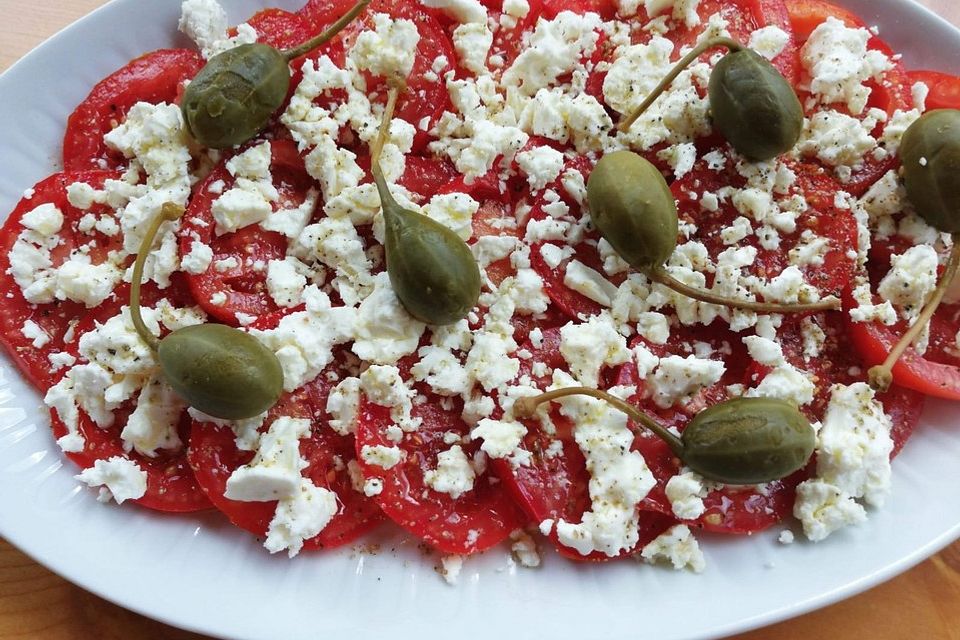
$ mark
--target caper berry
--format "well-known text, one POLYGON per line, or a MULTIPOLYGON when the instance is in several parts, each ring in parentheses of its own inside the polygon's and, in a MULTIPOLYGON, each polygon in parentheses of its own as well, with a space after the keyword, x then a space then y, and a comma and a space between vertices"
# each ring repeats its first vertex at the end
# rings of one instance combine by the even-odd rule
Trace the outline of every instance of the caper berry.
POLYGON ((766 398, 740 398, 728 400, 700 412, 687 426, 679 438, 655 420, 624 401, 603 391, 582 387, 568 387, 517 400, 512 411, 517 418, 532 418, 539 404, 571 395, 585 395, 605 401, 663 439, 677 457, 693 470, 706 478, 727 484, 758 484, 781 479, 804 467, 810 459, 815 447, 815 433, 810 423, 795 406, 783 400, 766 398))
POLYGON ((904 183, 907 198, 919 216, 938 231, 953 234, 953 246, 950 256, 936 288, 930 295, 917 319, 900 339, 882 364, 871 368, 868 373, 869 384, 876 390, 886 391, 893 382, 893 369, 902 354, 920 335, 939 306, 948 288, 960 269, 960 168, 960 110, 944 109, 927 112, 908 127, 901 141, 900 152, 904 183))
POLYGON ((750 49, 741 49, 725 55, 712 71, 708 87, 711 113, 714 126, 737 151, 751 161, 765 161, 789 151, 799 139, 803 126, 803 110, 793 88, 769 61, 750 49))
POLYGON ((422 214, 401 207, 392 195, 380 169, 379 159, 396 103, 399 89, 391 88, 382 126, 372 154, 372 171, 380 196, 385 226, 386 269, 398 299, 412 316, 426 323, 436 325, 451 324, 465 317, 478 302, 481 285, 479 267, 468 245, 450 229, 422 214))
POLYGON ((208 147, 220 149, 242 144, 257 135, 273 114, 282 104, 287 94, 291 75, 287 61, 277 49, 268 45, 256 43, 242 45, 212 57, 187 87, 182 100, 181 108, 188 131, 200 143, 208 147))
POLYGON ((960 109, 943 109, 927 112, 908 127, 902 138, 900 152, 904 183, 908 199, 920 217, 939 231, 949 233, 960 233, 960 148, 960 109))
POLYGON ((597 163, 587 182, 587 196, 591 219, 601 235, 628 264, 647 275, 650 279, 684 295, 704 302, 761 313, 797 313, 836 309, 840 301, 830 297, 820 302, 807 304, 780 304, 748 301, 723 297, 682 283, 669 274, 663 265, 677 247, 678 229, 678 216, 675 200, 663 176, 649 161, 631 151, 616 151, 605 156, 597 163))
POLYGON ((675 199, 660 171, 644 158, 630 151, 618 151, 606 155, 599 161, 588 179, 587 191, 591 220, 600 233, 626 262, 638 270, 647 271, 661 267, 670 257, 677 245, 679 223, 675 199))
POLYGON ((789 150, 795 145, 802 131, 803 113, 799 100, 789 83, 770 62, 755 52, 728 38, 718 37, 703 42, 688 53, 645 99, 641 105, 618 126, 621 131, 626 131, 666 89, 680 73, 706 51, 718 46, 726 47, 729 51, 713 69, 708 86, 708 94, 714 126, 738 152, 754 162, 768 160, 789 150))
POLYGON ((284 101, 290 88, 290 61, 326 43, 362 12, 370 0, 360 0, 351 10, 322 33, 295 48, 281 51, 269 45, 258 43, 241 45, 212 57, 186 88, 180 106, 188 131, 200 143, 210 148, 221 149, 243 144, 257 135, 284 101))
POLYGON ((769 398, 737 398, 720 403, 700 412, 681 433, 685 463, 704 477, 730 484, 750 484, 761 483, 787 476, 803 467, 811 457, 815 444, 814 430, 807 419, 790 402, 769 398))
POLYGON ((164 222, 179 218, 183 211, 182 207, 167 203, 147 230, 134 265, 130 296, 131 321, 144 342, 155 352, 166 382, 191 406, 211 416, 231 420, 250 418, 265 412, 277 402, 283 389, 283 375, 281 365, 275 354, 249 334, 234 328, 217 324, 204 324, 181 328, 158 340, 147 328, 142 319, 140 307, 140 294, 144 263, 159 229, 164 222))
POLYGON ((167 382, 191 406, 209 415, 225 419, 235 420, 253 417, 264 412, 276 403, 283 389, 283 373, 276 355, 248 333, 222 324, 204 324, 181 328, 160 341, 157 356, 167 382))

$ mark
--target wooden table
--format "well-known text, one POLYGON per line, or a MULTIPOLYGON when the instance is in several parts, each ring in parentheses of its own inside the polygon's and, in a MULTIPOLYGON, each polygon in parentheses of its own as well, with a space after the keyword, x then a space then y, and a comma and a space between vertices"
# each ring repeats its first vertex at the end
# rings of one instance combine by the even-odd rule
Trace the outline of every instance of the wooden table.
MULTIPOLYGON (((913 637, 925 640, 960 640, 960 546, 960 541, 912 570, 864 594, 814 613, 738 637, 744 640, 796 640, 863 637, 896 640, 913 637)), ((132 638, 147 640, 200 640, 202 636, 178 630, 127 611, 76 587, 37 564, 0 539, 0 640, 16 638, 125 640, 132 638)), ((0 0, 0 14, 8 18, 0 32, 0 70, 4 69, 59 29, 103 4, 105 0, 0 0)), ((960 25, 960 3, 956 0, 921 0, 939 13, 960 25)))

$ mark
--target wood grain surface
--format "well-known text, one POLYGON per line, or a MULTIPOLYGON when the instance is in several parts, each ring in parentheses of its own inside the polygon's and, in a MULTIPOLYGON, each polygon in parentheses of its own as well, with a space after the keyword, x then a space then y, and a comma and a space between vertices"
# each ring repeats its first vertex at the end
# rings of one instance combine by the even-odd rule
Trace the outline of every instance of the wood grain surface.
MULTIPOLYGON (((875 640, 899 640, 913 638, 924 640, 960 640, 960 546, 960 542, 904 574, 857 597, 793 620, 738 636, 742 640, 806 640, 824 638, 837 639, 865 637, 875 640)), ((205 637, 179 630, 127 611, 76 587, 42 567, 0 539, 0 640, 19 639, 68 640, 201 640, 205 637)), ((0 31, 0 70, 4 69, 45 39, 74 20, 103 4, 105 0, 0 0, 0 15, 5 18, 0 31)), ((960 0, 922 0, 924 4, 960 25, 960 0)))

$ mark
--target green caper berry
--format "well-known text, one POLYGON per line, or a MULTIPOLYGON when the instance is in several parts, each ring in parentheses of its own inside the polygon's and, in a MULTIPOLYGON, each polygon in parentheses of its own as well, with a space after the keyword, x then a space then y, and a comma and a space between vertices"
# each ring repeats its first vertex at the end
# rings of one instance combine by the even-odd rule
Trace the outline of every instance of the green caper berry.
POLYGON ((581 387, 568 387, 516 400, 513 409, 514 416, 521 419, 533 417, 539 404, 572 395, 585 395, 602 400, 624 413, 663 440, 678 458, 694 471, 709 479, 727 484, 758 484, 781 479, 804 467, 814 451, 815 433, 808 420, 791 404, 782 400, 765 398, 739 398, 726 401, 700 412, 687 426, 679 438, 654 419, 617 397, 597 389, 581 387))
POLYGON ((713 406, 701 412, 690 422, 681 435, 684 462, 698 473, 706 478, 729 484, 751 484, 762 483, 785 477, 805 466, 813 453, 815 442, 815 433, 808 420, 790 402, 769 398, 737 398, 713 406))
POLYGON ((287 61, 277 49, 266 44, 254 43, 242 45, 219 54, 208 62, 186 88, 181 105, 185 122, 192 137, 205 146, 217 149, 227 148, 244 143, 259 133, 286 98, 291 77, 287 61))
POLYGON ((940 232, 960 233, 960 139, 960 110, 943 109, 927 112, 908 127, 902 138, 900 152, 904 183, 908 199, 920 217, 940 232))
POLYGON ((290 88, 290 62, 329 41, 365 9, 371 0, 359 0, 350 10, 322 33, 294 48, 282 51, 265 44, 257 43, 241 45, 212 57, 186 88, 181 104, 182 115, 191 136, 205 146, 217 149, 224 149, 245 143, 257 135, 285 100, 290 88))
POLYGON ((795 145, 801 134, 803 126, 803 110, 794 90, 786 80, 769 61, 750 49, 741 49, 725 55, 712 71, 708 88, 708 93, 714 126, 737 151, 751 161, 766 161, 788 151, 795 145))
POLYGON ((166 382, 191 406, 211 416, 229 420, 251 418, 265 412, 277 402, 283 389, 283 372, 277 356, 249 334, 228 326, 216 324, 195 325, 178 329, 160 340, 150 332, 143 321, 140 306, 140 295, 144 265, 157 232, 164 222, 179 219, 184 208, 168 202, 146 230, 134 265, 130 293, 130 314, 135 330, 156 355, 166 382))
POLYGON ((481 286, 481 278, 476 261, 466 243, 450 229, 422 214, 402 208, 391 198, 380 197, 384 205, 386 266, 392 286, 399 300, 412 316, 426 323, 436 325, 451 324, 465 317, 478 302, 481 286))
POLYGON ((676 247, 679 230, 676 202, 664 178, 658 169, 639 155, 628 151, 618 151, 606 155, 598 162, 588 180, 587 191, 591 220, 599 232, 626 262, 638 270, 645 271, 661 267, 669 258, 676 247))
POLYGON ((400 91, 399 86, 393 86, 390 91, 379 134, 373 146, 371 157, 371 169, 380 197, 385 226, 385 239, 386 269, 396 296, 411 316, 425 323, 436 325, 452 324, 464 318, 478 302, 481 286, 481 276, 476 260, 467 244, 449 228, 422 214, 401 207, 392 195, 380 168, 379 160, 400 91))
POLYGON ((224 419, 235 420, 253 417, 266 411, 276 403, 283 391, 283 373, 276 355, 248 333, 220 324, 205 324, 181 328, 160 341, 157 356, 167 382, 189 405, 209 415, 224 419))
POLYGON ((667 88, 685 68, 698 59, 705 51, 722 45, 730 50, 711 72, 708 93, 715 127, 739 153, 754 161, 768 160, 791 149, 799 139, 803 124, 802 108, 792 87, 773 65, 763 57, 730 38, 718 37, 706 41, 698 45, 679 61, 635 111, 620 123, 619 129, 625 132, 667 88))

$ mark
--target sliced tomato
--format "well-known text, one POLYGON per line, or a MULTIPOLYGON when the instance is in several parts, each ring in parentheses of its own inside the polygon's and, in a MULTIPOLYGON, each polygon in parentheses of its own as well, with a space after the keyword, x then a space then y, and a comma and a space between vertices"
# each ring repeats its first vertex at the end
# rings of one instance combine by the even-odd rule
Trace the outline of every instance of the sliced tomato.
MULTIPOLYGON (((252 225, 220 236, 216 235, 212 206, 219 196, 234 184, 234 179, 227 169, 225 160, 212 171, 207 178, 196 186, 182 223, 180 232, 181 254, 189 253, 193 242, 198 239, 213 249, 213 260, 205 273, 188 275, 191 288, 198 304, 213 317, 225 323, 236 325, 238 313, 256 317, 275 311, 277 307, 266 289, 266 267, 270 260, 282 259, 286 256, 287 238, 281 234, 265 230, 258 225, 252 225), (237 266, 222 270, 218 269, 216 262, 234 258, 237 266), (223 182, 223 190, 216 193, 210 191, 211 184, 223 182), (225 294, 225 300, 218 300, 218 293, 225 294)), ((300 206, 315 183, 307 172, 295 144, 290 140, 274 140, 271 145, 272 153, 271 171, 274 183, 280 194, 280 200, 273 205, 275 211, 300 206)))
POLYGON ((406 166, 404 174, 396 183, 427 198, 431 197, 460 176, 451 162, 442 158, 426 157, 410 155, 406 157, 406 166))
POLYGON ((509 20, 505 23, 501 21, 502 6, 503 2, 499 0, 495 0, 491 2, 484 2, 491 14, 490 18, 495 20, 501 27, 494 32, 494 38, 488 59, 495 58, 502 59, 503 63, 499 68, 504 70, 509 68, 519 54, 523 44, 524 34, 533 30, 544 11, 544 4, 542 0, 528 0, 529 10, 525 16, 517 20, 515 25, 511 27, 509 20))
MULTIPOLYGON (((936 336, 930 358, 918 355, 913 348, 908 348, 892 368, 893 379, 896 384, 919 392, 925 395, 960 401, 960 362, 950 354, 950 327, 956 320, 956 307, 948 305, 937 312, 937 321, 931 328, 931 337, 936 336)), ((853 345, 864 361, 864 368, 881 364, 898 341, 904 329, 885 326, 879 323, 867 323, 855 322, 845 313, 845 322, 853 345)), ((847 311, 857 305, 849 289, 844 296, 844 307, 847 311)))
MULTIPOLYGON (((0 314, 0 341, 26 378, 38 389, 45 390, 54 382, 49 356, 63 350, 67 341, 65 337, 74 322, 88 312, 84 304, 68 300, 36 305, 25 300, 21 289, 10 273, 10 252, 21 232, 25 230, 21 223, 23 216, 42 204, 53 204, 64 214, 64 224, 58 235, 61 243, 51 251, 51 260, 54 266, 61 264, 71 253, 82 245, 87 245, 92 263, 102 263, 110 251, 120 248, 121 236, 108 237, 98 233, 88 235, 79 231, 76 226, 85 212, 70 205, 66 193, 67 187, 74 182, 83 182, 95 188, 102 188, 105 180, 118 177, 114 171, 82 171, 57 173, 35 184, 31 198, 21 199, 0 230, 0 293, 5 301, 5 313, 0 314), (27 321, 35 322, 50 337, 46 343, 38 347, 21 332, 27 321)), ((106 317, 112 315, 126 300, 108 298, 101 306, 106 317)), ((110 209, 96 204, 90 211, 98 215, 108 213, 110 209)))
MULTIPOLYGON (((848 385, 866 380, 867 368, 856 349, 850 349, 851 334, 843 319, 849 315, 840 311, 818 314, 811 318, 826 336, 817 356, 804 355, 805 344, 800 320, 786 317, 776 333, 788 363, 808 373, 815 386, 814 400, 801 409, 812 420, 823 421, 832 393, 832 387, 836 384, 848 385)), ((893 457, 899 452, 916 427, 924 404, 924 396, 916 391, 894 384, 888 391, 877 396, 892 421, 893 457)), ((766 367, 755 363, 751 367, 751 381, 759 382, 767 371, 766 367)))
POLYGON ((907 73, 911 86, 918 81, 924 83, 929 89, 925 104, 926 110, 945 109, 960 109, 960 77, 954 75, 936 71, 923 70, 919 71, 911 71, 907 73))
MULTIPOLYGON (((349 50, 361 31, 372 28, 372 16, 376 13, 386 13, 392 17, 410 20, 416 25, 420 37, 412 69, 407 79, 406 89, 398 101, 395 116, 417 127, 413 150, 422 149, 430 139, 428 131, 436 122, 449 104, 449 96, 444 82, 437 80, 444 72, 454 68, 457 58, 450 38, 435 16, 420 4, 403 0, 374 0, 360 17, 343 30, 341 35, 345 49, 349 50), (446 58, 446 65, 437 71, 433 71, 434 63, 441 56, 446 58), (425 119, 429 126, 420 126, 425 119)), ((299 12, 316 25, 343 15, 354 4, 352 0, 322 0, 309 3, 299 12)), ((383 78, 365 74, 367 78, 366 95, 376 96, 375 102, 385 103, 388 86, 383 78)))
POLYGON ((281 49, 291 48, 300 45, 314 35, 313 25, 305 18, 299 14, 276 8, 268 8, 258 12, 245 22, 257 32, 257 41, 281 49))
MULTIPOLYGON (((700 23, 689 27, 682 21, 671 20, 671 29, 664 36, 675 43, 674 58, 679 60, 682 48, 695 46, 699 38, 706 28, 710 17, 715 14, 722 16, 728 23, 727 29, 733 39, 747 44, 753 31, 766 26, 777 26, 790 36, 783 50, 771 63, 792 83, 796 80, 799 69, 799 61, 797 57, 798 45, 793 35, 793 30, 785 2, 781 0, 701 0, 697 6, 696 10, 700 23)), ((652 36, 652 31, 635 28, 631 34, 635 43, 648 42, 652 36)), ((641 4, 636 17, 631 19, 632 24, 644 26, 651 20, 641 4)), ((663 13, 669 13, 670 9, 666 9, 663 13)))
POLYGON ((786 0, 785 4, 789 15, 789 20, 798 43, 804 43, 815 29, 830 17, 840 20, 848 27, 864 27, 865 23, 854 13, 833 3, 822 0, 786 0))
POLYGON ((545 18, 553 20, 559 13, 566 11, 571 11, 575 13, 582 14, 590 12, 599 14, 605 20, 611 20, 616 16, 617 10, 617 3, 612 0, 543 0, 543 14, 545 18))
MULTIPOLYGON (((328 489, 336 494, 340 510, 320 533, 304 543, 304 549, 333 548, 350 542, 379 524, 383 517, 375 503, 353 487, 347 465, 354 457, 354 436, 338 434, 326 424, 326 401, 332 384, 326 375, 322 374, 309 383, 284 396, 270 411, 261 430, 266 431, 274 420, 282 416, 311 419, 313 423, 310 435, 300 440, 300 454, 309 463, 302 473, 316 486, 328 489)), ((216 508, 225 514, 235 525, 261 537, 266 535, 278 502, 245 502, 230 500, 225 496, 227 481, 234 471, 252 460, 256 452, 237 449, 235 433, 228 427, 193 420, 189 458, 201 486, 216 508)), ((328 371, 337 373, 335 364, 328 371)))
MULTIPOLYGON (((64 454, 83 469, 92 467, 97 460, 103 460, 118 456, 130 459, 147 473, 147 489, 144 497, 131 501, 152 510, 168 512, 191 512, 210 508, 210 502, 201 490, 187 461, 186 446, 178 452, 159 451, 155 457, 148 457, 133 451, 128 453, 124 451, 120 434, 133 407, 117 409, 114 425, 107 429, 99 428, 81 409, 79 421, 79 429, 85 441, 84 451, 64 454)), ((67 435, 68 431, 55 410, 50 411, 54 438, 58 438, 67 435)), ((189 441, 189 419, 185 411, 180 423, 179 436, 184 443, 189 441)))
MULTIPOLYGON (((507 459, 492 459, 491 464, 516 502, 534 524, 549 520, 577 523, 582 521, 584 513, 592 507, 589 489, 590 474, 587 470, 584 457, 574 438, 575 425, 554 407, 550 415, 556 432, 547 433, 538 420, 523 420, 527 433, 519 446, 532 454, 529 464, 514 467, 507 459)), ((533 354, 532 358, 521 361, 521 376, 528 376, 542 389, 551 383, 551 375, 537 376, 530 369, 532 362, 544 363, 551 369, 565 366, 565 361, 560 351, 560 332, 557 327, 542 330, 542 339, 535 343, 529 340, 521 346, 533 354)), ((677 522, 671 515, 645 509, 640 513, 638 541, 634 548, 623 552, 619 557, 633 554, 677 522)), ((548 536, 562 556, 579 561, 605 561, 614 559, 598 551, 585 556, 561 543, 554 528, 548 536)))
MULTIPOLYGON (((387 429, 394 424, 389 408, 379 406, 362 397, 357 422, 356 441, 358 457, 365 478, 382 478, 384 491, 374 498, 386 515, 399 525, 443 553, 468 554, 480 552, 502 542, 513 530, 524 525, 524 517, 503 487, 489 472, 476 475, 473 488, 456 498, 430 488, 425 479, 427 473, 437 467, 438 455, 453 446, 445 442, 445 436, 452 432, 460 436, 468 435, 470 429, 460 417, 462 405, 458 398, 449 410, 441 406, 439 398, 427 391, 428 401, 414 405, 413 416, 423 420, 418 430, 404 434, 399 444, 387 438, 387 429), (363 462, 362 451, 365 446, 399 447, 404 453, 403 459, 389 470, 363 462)), ((469 459, 473 459, 480 446, 480 441, 460 445, 469 459)))
POLYGON ((63 142, 63 166, 66 171, 93 169, 113 169, 127 163, 123 155, 108 148, 104 142, 104 136, 123 121, 128 110, 138 102, 160 103, 177 101, 185 81, 192 79, 204 64, 204 60, 197 51, 182 49, 162 49, 136 58, 98 83, 69 117, 63 142))
POLYGON ((767 279, 775 278, 790 264, 789 251, 805 243, 801 235, 808 230, 829 241, 828 249, 822 256, 822 264, 799 265, 808 283, 816 287, 822 295, 839 295, 853 276, 855 260, 847 256, 849 251, 857 246, 857 225, 851 211, 834 207, 834 195, 842 187, 821 168, 814 164, 789 161, 785 162, 798 176, 788 195, 802 195, 809 208, 796 218, 796 230, 791 233, 781 233, 779 248, 766 249, 759 244, 756 232, 733 245, 726 245, 721 235, 740 214, 729 200, 721 201, 716 212, 705 211, 699 202, 704 193, 714 193, 727 186, 743 187, 746 181, 735 169, 733 160, 728 159, 725 168, 718 172, 708 168, 702 160, 688 175, 672 184, 671 189, 677 200, 680 218, 696 224, 698 232, 690 239, 702 242, 713 260, 730 247, 754 246, 757 250, 757 257, 753 264, 742 269, 743 275, 754 275, 767 279))

